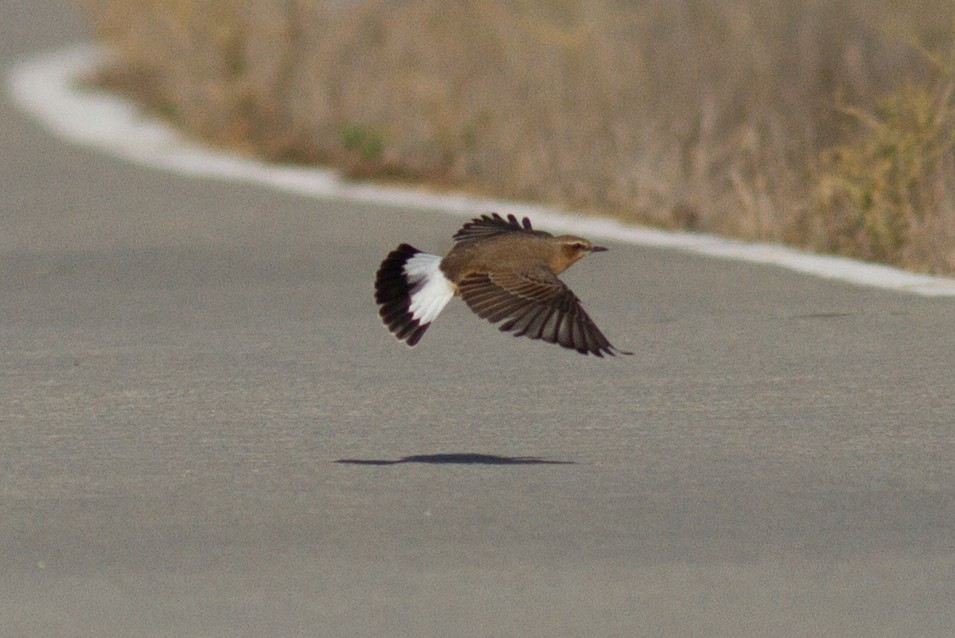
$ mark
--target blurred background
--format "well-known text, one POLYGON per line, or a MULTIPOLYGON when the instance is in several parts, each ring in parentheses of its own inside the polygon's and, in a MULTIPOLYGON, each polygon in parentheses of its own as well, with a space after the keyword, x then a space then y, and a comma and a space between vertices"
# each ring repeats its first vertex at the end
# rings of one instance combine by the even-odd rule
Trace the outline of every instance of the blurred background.
POLYGON ((277 161, 334 165, 355 177, 417 182, 616 216, 628 221, 784 243, 942 274, 955 274, 955 4, 948 0, 650 0, 642 1, 524 0, 460 3, 428 0, 80 0, 98 36, 116 55, 91 81, 134 98, 147 109, 208 142, 277 161))

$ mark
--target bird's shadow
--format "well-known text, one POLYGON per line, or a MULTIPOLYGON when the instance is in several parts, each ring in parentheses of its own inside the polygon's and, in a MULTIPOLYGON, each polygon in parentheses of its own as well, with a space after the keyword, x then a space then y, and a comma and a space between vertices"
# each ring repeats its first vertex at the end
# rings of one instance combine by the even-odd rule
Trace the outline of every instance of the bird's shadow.
POLYGON ((357 465, 373 465, 377 466, 410 463, 439 464, 486 465, 572 465, 573 461, 552 460, 538 457, 514 457, 474 453, 440 453, 436 454, 416 455, 403 457, 399 459, 338 459, 335 463, 357 465))

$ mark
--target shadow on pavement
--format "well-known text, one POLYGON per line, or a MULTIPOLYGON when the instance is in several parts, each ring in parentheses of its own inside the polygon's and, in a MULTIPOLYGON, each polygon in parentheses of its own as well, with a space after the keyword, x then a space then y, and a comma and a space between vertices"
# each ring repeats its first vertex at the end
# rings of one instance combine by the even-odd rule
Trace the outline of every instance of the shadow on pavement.
POLYGON ((502 465, 569 464, 575 464, 571 461, 564 461, 550 460, 537 457, 512 457, 472 453, 446 453, 442 454, 420 455, 407 456, 397 460, 375 459, 338 459, 335 463, 361 465, 389 465, 405 463, 451 464, 502 465))

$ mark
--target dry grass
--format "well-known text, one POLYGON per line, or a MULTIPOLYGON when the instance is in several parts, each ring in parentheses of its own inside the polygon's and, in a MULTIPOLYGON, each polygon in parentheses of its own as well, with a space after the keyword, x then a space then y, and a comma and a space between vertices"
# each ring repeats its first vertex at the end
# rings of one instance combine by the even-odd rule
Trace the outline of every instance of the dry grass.
POLYGON ((657 225, 705 230, 750 239, 781 241, 938 272, 955 273, 955 153, 953 149, 952 57, 933 59, 924 52, 955 52, 955 4, 945 1, 849 0, 647 0, 643 2, 517 0, 452 4, 435 0, 323 2, 304 0, 83 0, 100 37, 116 46, 119 63, 102 77, 206 140, 281 160, 333 163, 356 175, 425 180, 494 194, 598 211, 657 225))
POLYGON ((847 109, 858 130, 849 142, 828 149, 820 157, 813 214, 805 217, 816 229, 805 234, 825 249, 866 259, 890 262, 911 268, 952 273, 955 259, 955 113, 955 52, 953 48, 951 60, 938 61, 937 78, 923 84, 906 84, 877 102, 872 112, 847 109))

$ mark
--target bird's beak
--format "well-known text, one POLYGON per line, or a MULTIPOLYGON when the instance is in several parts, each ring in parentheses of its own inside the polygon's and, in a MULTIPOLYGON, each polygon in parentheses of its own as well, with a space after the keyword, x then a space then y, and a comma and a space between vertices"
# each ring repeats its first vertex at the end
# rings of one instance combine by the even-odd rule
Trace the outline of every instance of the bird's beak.
POLYGON ((591 247, 590 251, 593 252, 603 252, 608 250, 608 248, 601 246, 596 246, 596 245, 591 247))

